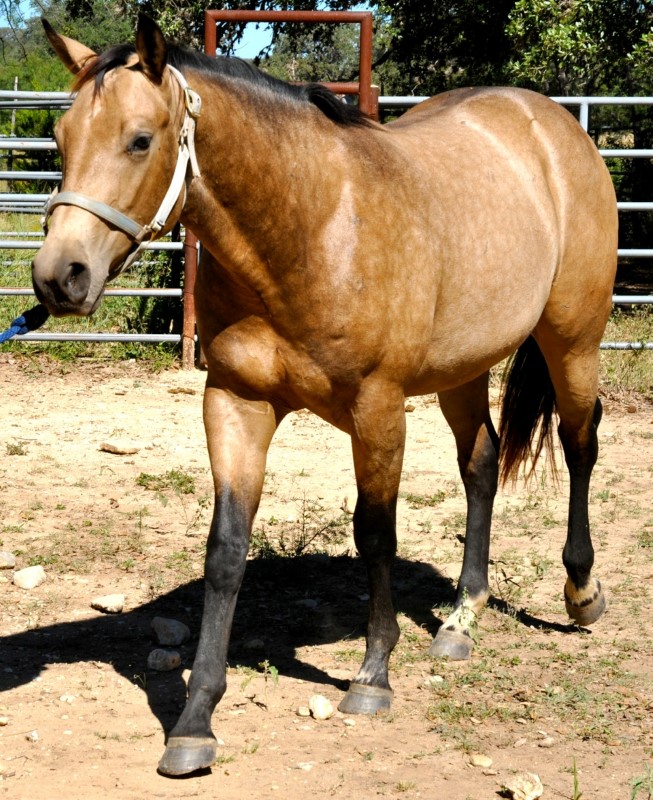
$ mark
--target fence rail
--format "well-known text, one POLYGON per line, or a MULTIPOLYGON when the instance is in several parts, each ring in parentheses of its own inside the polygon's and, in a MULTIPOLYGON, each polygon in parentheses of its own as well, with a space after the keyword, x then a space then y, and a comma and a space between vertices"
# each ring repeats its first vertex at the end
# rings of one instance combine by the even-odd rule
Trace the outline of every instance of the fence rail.
MULTIPOLYGON (((175 334, 62 333, 58 332, 25 334, 18 340, 27 342, 50 341, 184 343, 183 366, 191 367, 194 359, 194 309, 190 287, 194 284, 194 271, 196 267, 197 246, 193 237, 186 242, 159 241, 149 245, 147 249, 165 251, 184 250, 186 258, 185 281, 186 289, 118 288, 106 290, 107 297, 118 296, 162 297, 182 298, 184 305, 184 333, 175 334)), ((63 110, 72 104, 71 94, 63 92, 28 92, 0 90, 0 109, 24 109, 63 110)), ((591 107, 601 105, 653 105, 653 97, 552 97, 554 101, 566 106, 578 108, 579 123, 588 131, 591 107)), ((1 192, 0 197, 0 213, 41 213, 49 194, 45 193, 34 194, 15 192, 1 192)), ((51 138, 26 139, 14 136, 0 137, 0 152, 8 153, 56 150, 56 142, 51 138)), ((0 170, 0 181, 39 181, 55 183, 61 180, 61 171, 0 170)), ((32 234, 17 234, 4 231, 0 244, 0 250, 37 250, 43 243, 32 234)), ((381 109, 405 109, 423 102, 427 97, 404 97, 380 96, 377 103, 381 109)), ((599 149, 604 158, 653 158, 653 149, 625 149, 599 149)), ((601 349, 624 350, 653 350, 653 342, 602 342, 601 349)), ((653 295, 613 295, 614 304, 653 304, 653 295)), ((638 202, 618 201, 619 212, 639 212, 653 210, 653 201, 638 202)), ((617 250, 619 258, 653 258, 653 248, 629 248, 617 250)), ((0 296, 29 296, 34 294, 30 288, 0 287, 0 296)))

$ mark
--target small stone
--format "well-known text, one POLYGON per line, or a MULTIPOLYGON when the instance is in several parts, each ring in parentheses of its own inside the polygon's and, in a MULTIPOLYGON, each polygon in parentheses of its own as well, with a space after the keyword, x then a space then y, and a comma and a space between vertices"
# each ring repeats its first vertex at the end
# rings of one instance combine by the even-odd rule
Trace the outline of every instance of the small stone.
POLYGON ((319 604, 315 599, 306 598, 296 601, 296 605, 304 607, 311 610, 315 610, 319 604))
POLYGON ((111 594, 94 598, 91 602, 91 607, 104 613, 117 614, 122 612, 125 601, 125 596, 121 594, 111 594))
POLYGON ((59 697, 60 701, 66 703, 71 704, 76 700, 76 696, 68 694, 65 694, 59 697))
POLYGON ((28 590, 35 588, 46 580, 46 573, 41 565, 29 567, 20 570, 14 573, 13 580, 14 584, 20 588, 28 590))
POLYGON ((542 748, 550 748, 555 745, 556 741, 553 737, 547 736, 538 742, 538 746, 542 748))
POLYGON ((314 719, 321 720, 326 720, 332 717, 335 712, 333 705, 327 698, 321 695, 313 695, 309 701, 309 709, 314 719))
POLYGON ((525 738, 519 738, 514 742, 513 747, 516 748, 522 747, 528 743, 528 740, 525 738))
POLYGON ((410 404, 406 404, 405 408, 405 412, 410 413, 415 411, 415 407, 414 405, 409 403, 410 404))
POLYGON ((16 564, 16 559, 12 552, 4 551, 0 551, 0 570, 5 569, 13 569, 16 564))
POLYGON ((179 653, 173 650, 155 649, 149 653, 147 664, 148 668, 158 671, 170 671, 180 666, 181 662, 181 657, 179 653))
POLYGON ((9 722, 9 717, 5 716, 0 716, 0 727, 8 726, 9 722))
POLYGON ((190 637, 190 630, 185 624, 177 620, 160 617, 155 617, 152 621, 151 626, 156 636, 158 643, 165 646, 178 646, 187 641, 190 637))
POLYGON ((354 719, 348 718, 347 718, 343 720, 343 724, 348 727, 355 727, 356 723, 354 719))
POLYGON ((311 771, 314 766, 314 762, 302 762, 298 763, 297 768, 304 771, 311 771))
POLYGON ((491 767, 493 763, 493 759, 485 755, 479 754, 473 754, 470 758, 470 764, 474 767, 479 767, 487 769, 491 767))
POLYGON ((39 735, 37 730, 33 730, 26 733, 25 737, 27 741, 32 742, 38 742, 39 740, 39 735))
POLYGON ((511 777, 501 786, 502 790, 507 796, 513 800, 536 800, 542 796, 544 789, 538 774, 528 773, 521 773, 511 777))
POLYGON ((311 716, 311 712, 309 707, 305 706, 300 706, 297 710, 297 716, 302 717, 309 717, 311 716))
POLYGON ((438 675, 433 675, 435 676, 430 676, 425 679, 422 684, 423 688, 431 689, 437 686, 440 686, 444 681, 443 677, 438 675))
POLYGON ((138 453, 140 449, 132 444, 123 442, 114 441, 112 442, 107 442, 101 443, 98 449, 103 452, 119 455, 132 455, 138 453))

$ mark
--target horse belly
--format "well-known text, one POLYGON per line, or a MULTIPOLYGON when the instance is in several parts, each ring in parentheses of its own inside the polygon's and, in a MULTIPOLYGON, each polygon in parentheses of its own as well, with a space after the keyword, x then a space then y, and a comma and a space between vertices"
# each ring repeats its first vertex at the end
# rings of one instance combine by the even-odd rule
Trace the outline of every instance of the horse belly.
POLYGON ((458 254, 444 274, 436 300, 431 334, 424 361, 408 388, 407 394, 419 394, 447 390, 463 384, 483 373, 516 350, 534 329, 544 310, 556 272, 557 254, 546 226, 532 230, 526 241, 514 241, 510 248, 492 246, 489 236, 481 253, 476 249, 458 254))

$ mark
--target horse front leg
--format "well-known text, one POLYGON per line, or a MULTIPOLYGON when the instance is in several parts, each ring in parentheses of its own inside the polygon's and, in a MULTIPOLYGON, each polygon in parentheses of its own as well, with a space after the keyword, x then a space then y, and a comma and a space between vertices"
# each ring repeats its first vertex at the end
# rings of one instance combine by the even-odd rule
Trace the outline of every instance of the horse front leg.
POLYGON ((205 598, 199 643, 189 683, 187 704, 179 720, 169 736, 164 754, 159 764, 159 771, 167 775, 183 775, 213 765, 216 755, 216 740, 211 729, 211 715, 226 689, 227 653, 234 611, 245 568, 251 530, 261 495, 267 450, 279 420, 269 402, 244 401, 227 392, 207 385, 204 400, 204 419, 215 490, 215 506, 207 544, 205 567, 205 598))
POLYGON ((499 439, 490 418, 488 396, 488 377, 486 373, 463 387, 439 394, 441 409, 455 436, 459 467, 467 498, 467 517, 463 563, 453 612, 440 627, 428 651, 433 656, 449 658, 453 660, 468 660, 473 650, 473 635, 478 615, 487 602, 489 595, 488 570, 492 511, 498 483, 498 461, 499 439))
POLYGON ((388 669, 389 658, 399 638, 399 631, 391 596, 391 568, 396 552, 396 506, 405 442, 405 417, 403 393, 389 387, 376 385, 360 394, 353 413, 352 445, 358 492, 358 498, 354 514, 354 536, 356 547, 366 566, 369 585, 369 614, 364 662, 339 706, 339 710, 345 713, 372 714, 390 707, 393 694, 389 684, 388 669))

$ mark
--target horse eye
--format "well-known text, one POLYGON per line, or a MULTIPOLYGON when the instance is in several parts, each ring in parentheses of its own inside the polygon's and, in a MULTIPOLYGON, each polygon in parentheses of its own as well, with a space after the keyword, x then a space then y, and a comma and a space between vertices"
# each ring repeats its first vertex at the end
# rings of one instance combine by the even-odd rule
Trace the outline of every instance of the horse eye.
POLYGON ((130 144, 128 149, 130 153, 140 153, 145 152, 149 149, 152 137, 147 135, 139 135, 130 144))

